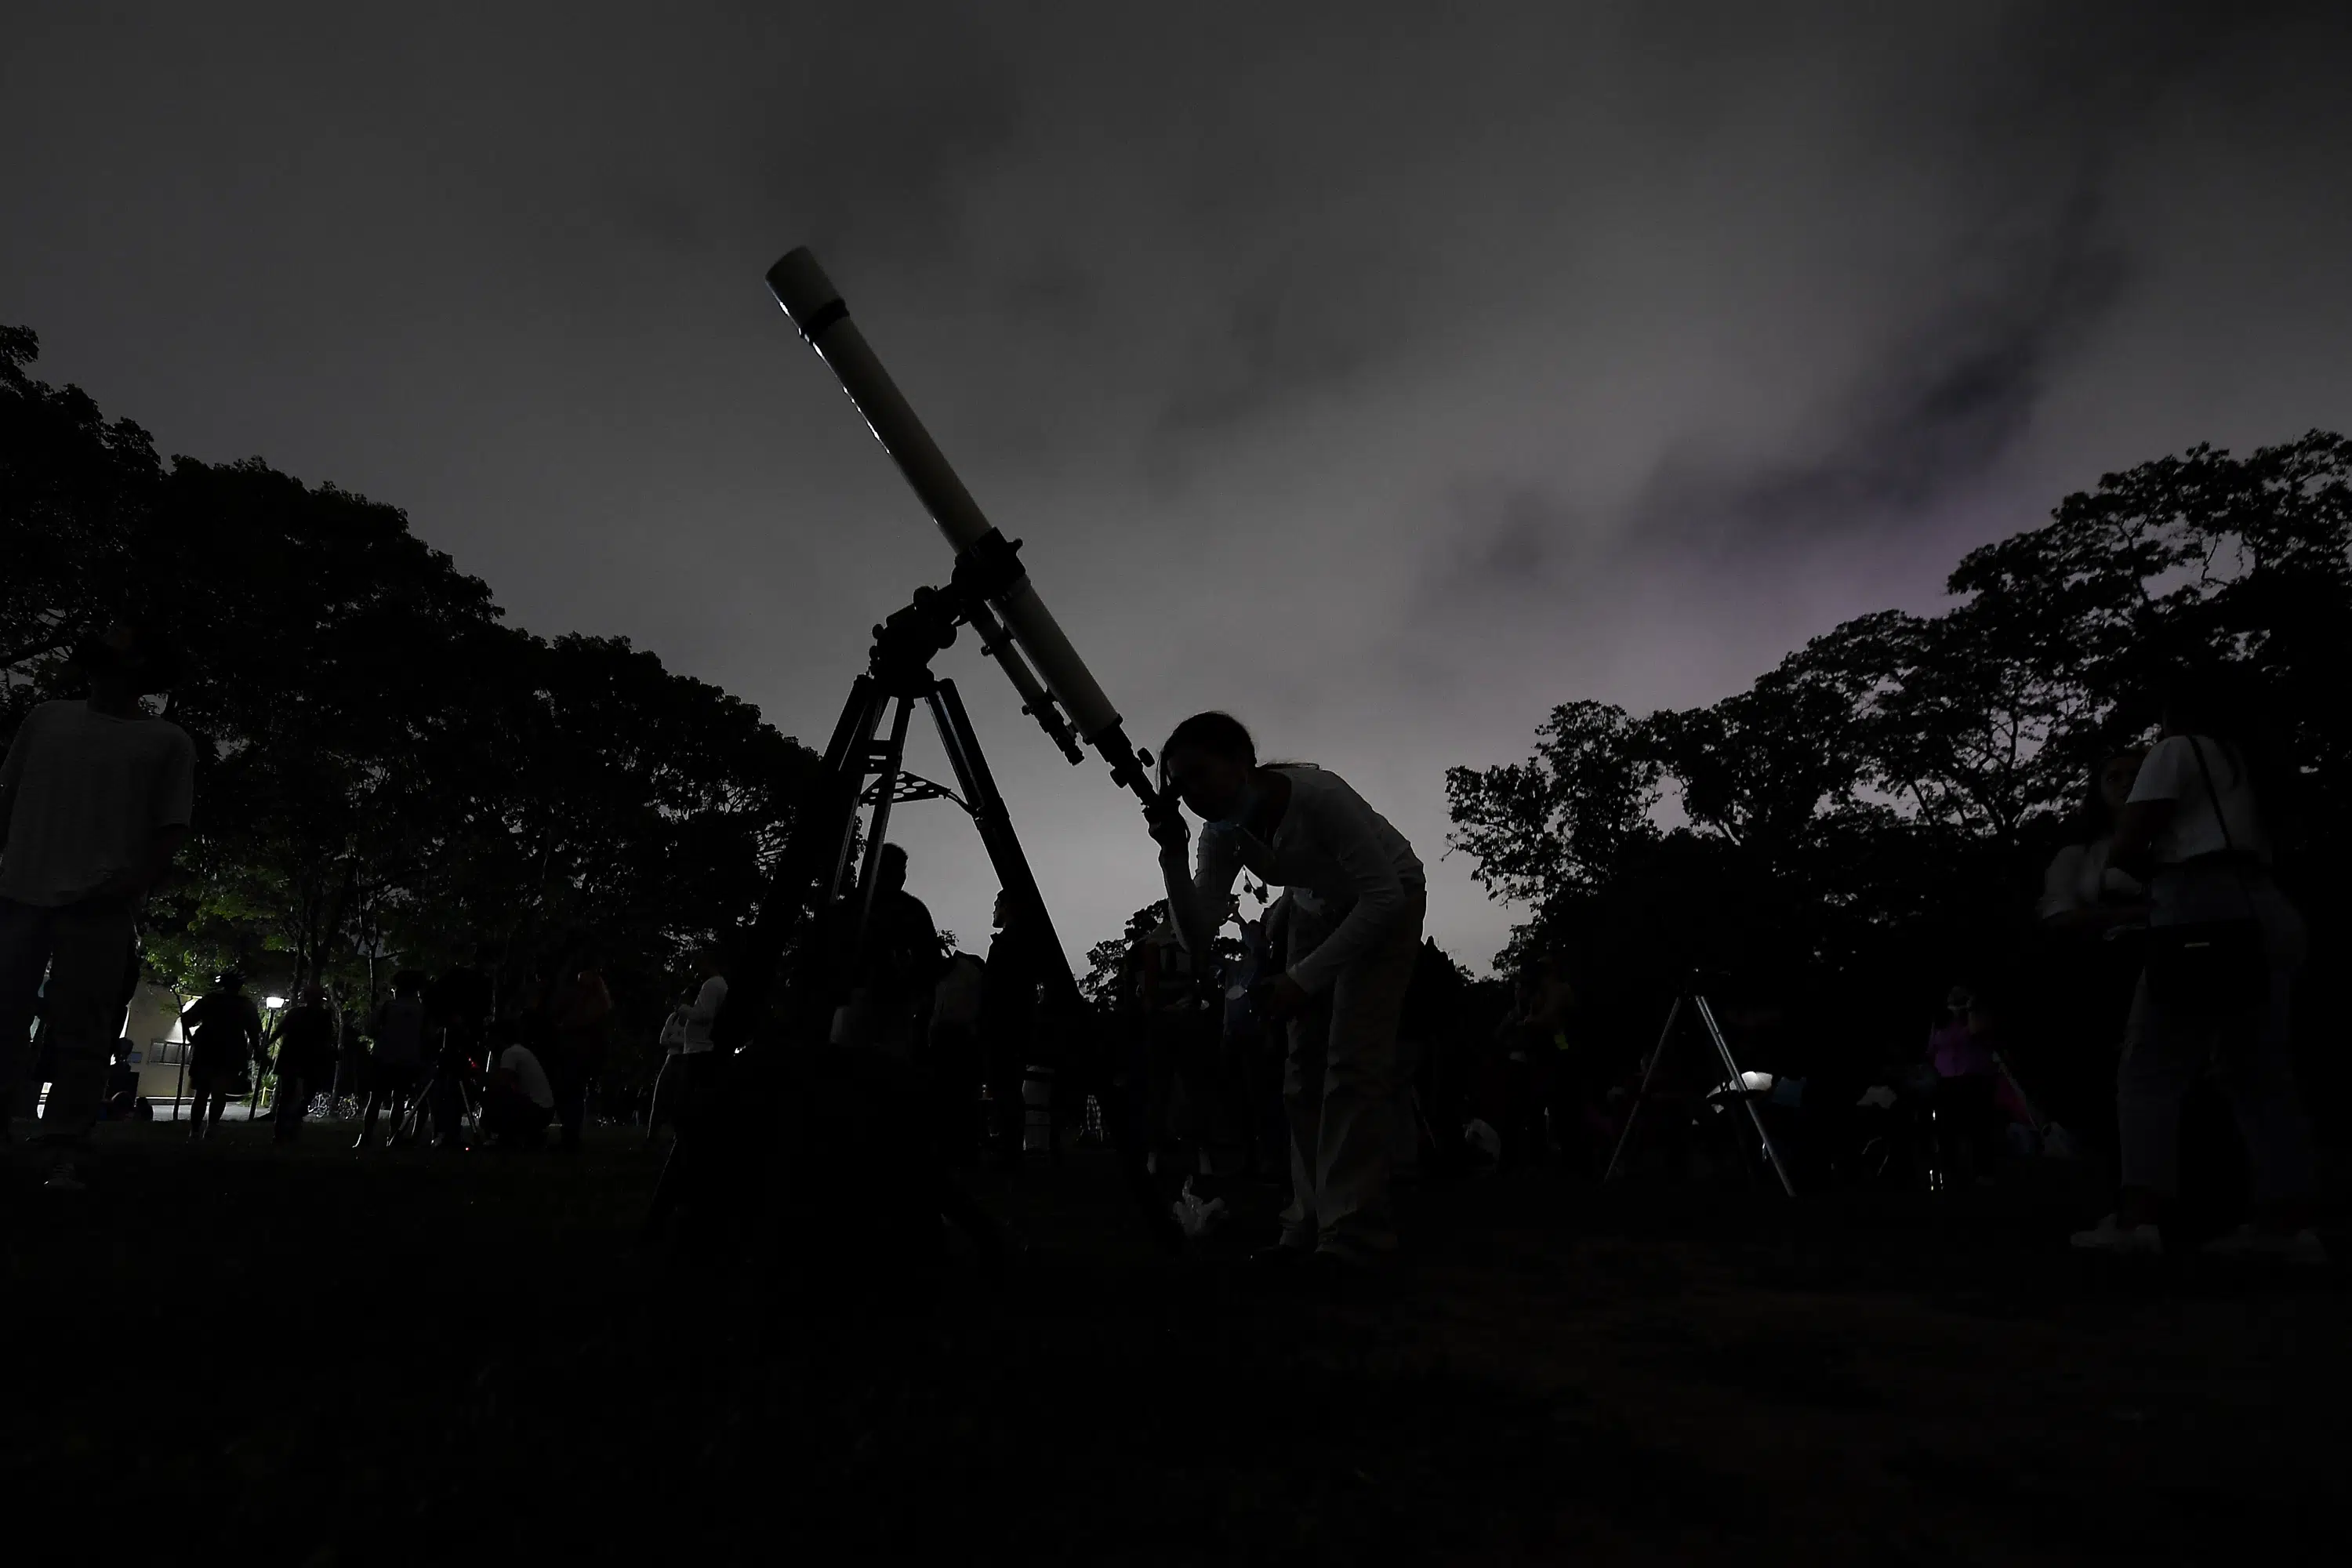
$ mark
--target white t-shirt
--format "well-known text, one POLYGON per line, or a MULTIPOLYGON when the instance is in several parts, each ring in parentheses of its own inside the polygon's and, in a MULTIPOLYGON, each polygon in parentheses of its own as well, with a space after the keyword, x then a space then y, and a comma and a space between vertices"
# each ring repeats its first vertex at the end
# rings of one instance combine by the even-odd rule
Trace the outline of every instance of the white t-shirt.
POLYGON ((2045 920, 2069 912, 2097 908, 2105 903, 2129 902, 2146 896, 2139 881, 2109 864, 2112 838, 2104 837, 2088 843, 2062 847, 2046 869, 2043 892, 2037 905, 2037 917, 2045 920))
POLYGON ((1291 799, 1269 845, 1234 826, 1210 823, 1201 831, 1197 869, 1187 887, 1180 860, 1162 858, 1171 900, 1187 900, 1201 922, 1219 922, 1238 872, 1245 868, 1267 883, 1290 889, 1296 904, 1332 921, 1329 936, 1290 963, 1288 975, 1310 995, 1328 988, 1343 967, 1376 946, 1425 886, 1423 868, 1405 838, 1339 776, 1317 767, 1302 765, 1276 769, 1291 782, 1291 799))
POLYGON ((2175 803, 2174 812, 2153 843, 2153 858, 2159 865, 2174 865, 2232 848, 2268 863, 2272 853, 2244 762, 2236 749, 2210 738, 2175 735, 2160 740, 2142 763, 2130 795, 2130 802, 2169 800, 2175 803))
POLYGON ((515 1045, 507 1047, 500 1055, 498 1065, 501 1069, 513 1072, 522 1091, 532 1103, 542 1109, 553 1110, 555 1100, 550 1081, 537 1056, 526 1047, 515 1045))
POLYGON ((728 986, 724 977, 712 976, 703 984, 693 1005, 684 1010, 685 1028, 682 1054, 698 1054, 710 1052, 715 1047, 711 1030, 727 995, 728 986))
POLYGON ((116 717, 98 711, 84 700, 41 703, 26 715, 0 767, 0 788, 16 792, 0 858, 0 898, 46 908, 77 903, 110 879, 143 863, 155 830, 192 820, 194 744, 182 728, 161 719, 116 717))

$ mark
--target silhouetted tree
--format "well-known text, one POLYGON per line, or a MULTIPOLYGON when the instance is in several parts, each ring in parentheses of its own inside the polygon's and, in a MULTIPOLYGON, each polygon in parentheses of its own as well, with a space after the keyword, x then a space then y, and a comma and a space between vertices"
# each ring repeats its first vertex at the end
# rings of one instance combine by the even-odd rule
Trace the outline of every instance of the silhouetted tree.
POLYGON ((649 1025, 664 1009, 680 958, 750 914, 815 758, 740 701, 614 638, 537 638, 506 626, 488 588, 412 535, 403 512, 328 485, 310 487, 260 462, 159 464, 145 434, 126 421, 105 422, 86 395, 32 380, 33 334, 0 329, 0 543, 12 565, 0 585, 0 730, 62 684, 64 657, 81 632, 129 613, 179 637, 194 661, 169 710, 199 742, 198 814, 182 884, 152 912, 149 962, 181 982, 268 950, 285 952, 296 973, 372 992, 387 959, 435 969, 499 942, 511 978, 583 943, 600 959, 625 1016, 649 1025))
MULTIPOLYGON (((2088 770, 2103 754, 2150 731, 2152 680, 2180 661, 2235 663, 2254 678, 2286 755, 2273 793, 2302 798, 2277 813, 2289 879, 2330 888, 2347 868, 2345 754, 2352 734, 2352 441, 2320 432, 2239 459, 2206 446, 2113 476, 2061 503, 2049 524, 1969 552, 1949 581, 1956 605, 1925 618, 1892 611, 1857 618, 1814 640, 1743 691, 1706 708, 1638 717, 1589 700, 1553 710, 1528 762, 1448 771, 1453 846, 1469 851, 1481 883, 1529 913, 1498 963, 1512 963, 1538 946, 1568 952, 1591 985, 1656 989, 1691 963, 1745 973, 1759 986, 1839 992, 1862 1005, 1991 966, 2023 925, 2035 876, 2088 770)), ((2332 924, 2332 899, 2314 911, 2332 924)))

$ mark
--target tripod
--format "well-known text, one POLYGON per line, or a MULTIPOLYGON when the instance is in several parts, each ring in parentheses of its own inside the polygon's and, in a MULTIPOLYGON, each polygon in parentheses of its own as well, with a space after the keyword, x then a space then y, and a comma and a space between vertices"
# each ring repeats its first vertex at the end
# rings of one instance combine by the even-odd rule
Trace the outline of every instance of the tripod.
MULTIPOLYGON (((919 588, 910 603, 876 627, 867 668, 854 680, 817 773, 805 791, 751 930, 740 945, 714 1036, 736 1085, 719 1089, 721 1099, 740 1102, 747 1075, 737 1067, 736 1047, 747 1042, 788 947, 797 950, 782 1035, 791 1048, 812 1051, 828 1041, 842 976, 861 973, 893 804, 951 793, 903 773, 907 734, 918 705, 929 710, 953 771, 962 805, 975 824, 1003 889, 1034 935, 1046 995, 1045 1016, 1076 1048, 1061 1072, 1074 1098, 1093 1091, 1101 1104, 1124 1176, 1157 1240, 1181 1245, 1181 1231, 1158 1200, 1123 1096, 1115 1091, 1101 1056, 1084 1040, 1089 1015, 1011 818, 954 684, 929 669, 931 657, 953 643, 959 625, 975 626, 993 658, 1018 658, 987 609, 987 600, 1021 574, 1013 544, 991 531, 990 541, 961 552, 948 589, 919 588), (820 940, 802 940, 803 911, 818 888, 812 926, 820 940), (853 885, 847 870, 861 837, 866 847, 853 885)), ((727 1135, 698 1114, 673 1143, 647 1225, 656 1228, 680 1201, 711 1190, 712 1140, 727 1135)), ((1076 762, 1077 743, 1042 704, 1032 711, 1076 762)))
POLYGON ((481 1146, 479 1101, 463 1054, 453 1064, 444 1028, 444 1041, 413 1100, 387 1134, 385 1145, 414 1143, 421 1135, 425 1118, 434 1121, 436 1140, 445 1145, 454 1142, 469 1142, 476 1147, 481 1146), (455 1126, 441 1126, 447 1104, 454 1101, 457 1114, 455 1126), (444 1078, 453 1079, 446 1101, 443 1097, 444 1078))
MULTIPOLYGON (((820 934, 845 934, 850 974, 866 947, 889 806, 897 797, 905 733, 916 702, 929 708, 1003 889, 1045 948, 1048 1015, 1078 1039, 1087 1012, 1006 812, 952 685, 931 675, 928 661, 968 625, 1017 690, 1028 713, 1075 765, 1090 745, 1152 818, 1178 808, 1149 778, 1150 757, 1128 741, 1120 717, 1029 580, 1011 542, 991 524, 865 339, 839 292, 804 247, 789 252, 767 272, 769 288, 804 341, 820 356, 956 553, 949 589, 919 588, 910 603, 877 627, 866 670, 854 683, 814 784, 799 799, 793 826, 730 973, 727 999, 715 1024, 718 1114, 700 1109, 673 1144, 647 1225, 658 1226, 684 1191, 751 1190, 751 1171, 726 1167, 751 1137, 727 1138, 729 1118, 748 1132, 746 1104, 757 1087, 740 1047, 757 1032, 779 964, 800 933, 803 911, 815 892, 820 934), (875 816, 854 896, 843 887, 869 777, 887 780, 873 797, 875 816), (876 743, 891 707, 887 741, 876 743)), ((1161 1246, 1181 1247, 1181 1230, 1155 1197, 1124 1097, 1112 1091, 1098 1050, 1076 1052, 1095 1080, 1124 1174, 1161 1246)), ((833 943, 802 942, 782 1034, 806 1052, 821 1053, 830 1034, 832 991, 824 969, 833 943)), ((957 1194, 933 1183, 943 1203, 957 1194)))
POLYGON ((1643 1072, 1642 1082, 1604 1175, 1604 1182, 1617 1179, 1641 1108, 1649 1098, 1651 1087, 1687 1005, 1700 1021, 1715 1050, 1724 1075, 1724 1090, 1739 1099, 1762 1151, 1785 1194, 1792 1199, 1796 1194, 1790 1174, 1755 1103, 1754 1096, 1746 1089, 1743 1074, 1706 998, 1693 979, 1676 994, 1656 1047, 1643 1072))

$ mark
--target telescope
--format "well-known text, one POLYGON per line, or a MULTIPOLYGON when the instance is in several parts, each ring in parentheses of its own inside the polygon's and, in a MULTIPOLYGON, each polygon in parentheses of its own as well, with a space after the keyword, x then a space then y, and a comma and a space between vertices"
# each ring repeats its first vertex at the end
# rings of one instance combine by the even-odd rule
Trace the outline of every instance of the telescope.
POLYGON ((681 1125, 646 1225, 656 1231, 674 1206, 760 1190, 730 1163, 760 1142, 756 1106, 776 1100, 775 1052, 743 1049, 768 1033, 820 1061, 864 1048, 903 1049, 856 1001, 893 803, 948 796, 971 816, 1003 889, 1033 940, 1048 1017, 1060 1038, 1055 1090, 1073 1099, 1094 1090, 1129 1186, 1154 1238, 1165 1248, 1181 1247, 1181 1231, 1157 1195, 1125 1096, 1118 1092, 1067 958, 953 681, 936 676, 929 663, 968 625, 1012 682, 1024 708, 1074 765, 1090 745, 1155 821, 1177 809, 1172 795, 1154 791, 1150 758, 1129 742, 1117 712, 1028 578, 1018 550, 989 521, 865 339, 838 291, 806 248, 793 249, 766 273, 768 286, 802 336, 819 354, 956 553, 948 587, 922 587, 876 627, 866 670, 856 678, 815 778, 803 794, 752 923, 728 964, 729 992, 713 1030, 723 1072, 709 1108, 681 1125), (953 792, 903 772, 904 749, 912 710, 929 708, 958 783, 953 792), (769 991, 788 951, 797 954, 781 1029, 768 1017, 769 991), (846 874, 859 843, 866 850, 853 886, 846 874))
MULTIPOLYGON (((824 361, 883 449, 891 458, 958 557, 985 558, 1013 550, 989 521, 866 342, 840 293, 805 247, 786 253, 765 275, 771 291, 805 341, 824 361)), ((1118 783, 1132 789, 1150 809, 1160 809, 1143 758, 1124 733, 1119 716, 1023 570, 1014 564, 967 617, 1013 683, 1027 710, 1075 763, 1080 759, 1068 730, 1102 754, 1118 783)))

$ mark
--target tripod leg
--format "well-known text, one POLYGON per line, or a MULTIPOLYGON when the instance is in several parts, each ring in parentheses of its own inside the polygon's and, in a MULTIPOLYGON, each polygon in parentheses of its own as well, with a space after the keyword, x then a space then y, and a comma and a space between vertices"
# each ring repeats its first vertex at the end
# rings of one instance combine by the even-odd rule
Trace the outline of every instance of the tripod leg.
POLYGON ((1604 1184, 1617 1177, 1639 1110, 1647 1100, 1651 1086, 1680 1016, 1684 999, 1678 994, 1671 1007, 1656 1047, 1645 1068, 1633 1104, 1628 1109, 1626 1120, 1603 1176, 1604 1184))
MULTIPOLYGON (((866 970, 864 962, 897 785, 903 769, 906 736, 914 700, 902 693, 898 698, 888 738, 867 752, 864 772, 875 779, 873 816, 866 832, 853 907, 854 918, 846 922, 845 941, 825 956, 847 985, 851 1010, 837 1043, 860 1045, 877 1043, 867 1033, 877 1025, 870 996, 861 1005, 858 994, 866 970)), ((845 865, 856 828, 855 815, 845 830, 841 852, 845 865)), ((824 1037, 835 1040, 836 1032, 829 1026, 824 1037)), ((814 1016, 816 1002, 811 997, 810 1012, 814 1016)))
POLYGON ((871 754, 868 769, 880 782, 859 873, 856 935, 850 954, 851 972, 855 974, 870 918, 898 780, 902 771, 906 737, 912 711, 912 699, 899 696, 887 741, 871 754))
MULTIPOLYGON (((1093 1014, 1081 994, 1010 817, 951 680, 937 680, 929 699, 941 740, 1003 887, 1035 933, 1052 1013, 1063 1021, 1063 1038, 1075 1041, 1093 1014)), ((1094 1091, 1104 1110, 1105 1126, 1130 1192, 1155 1239, 1165 1247, 1181 1247, 1181 1230, 1160 1203, 1145 1163, 1139 1131, 1099 1063, 1100 1048, 1090 1037, 1080 1049, 1087 1058, 1072 1094, 1094 1091)), ((1057 1064, 1057 1082, 1063 1072, 1081 1066, 1078 1062, 1057 1064)))
POLYGON ((746 1043, 765 1009, 778 963, 798 928, 813 891, 821 901, 835 890, 856 820, 861 787, 887 698, 871 675, 860 675, 854 682, 817 773, 796 804, 793 825, 761 896, 752 930, 730 958, 729 992, 713 1033, 722 1046, 732 1047, 746 1043), (829 868, 834 875, 819 888, 820 879, 829 868))
POLYGON ((1705 995, 1695 995, 1695 1006, 1717 1050, 1729 1089, 1738 1096, 1763 1150, 1786 1195, 1795 1197, 1794 1186, 1779 1151, 1767 1128, 1752 1097, 1748 1094, 1742 1072, 1705 995))

